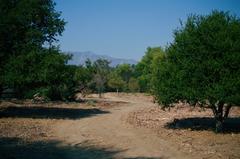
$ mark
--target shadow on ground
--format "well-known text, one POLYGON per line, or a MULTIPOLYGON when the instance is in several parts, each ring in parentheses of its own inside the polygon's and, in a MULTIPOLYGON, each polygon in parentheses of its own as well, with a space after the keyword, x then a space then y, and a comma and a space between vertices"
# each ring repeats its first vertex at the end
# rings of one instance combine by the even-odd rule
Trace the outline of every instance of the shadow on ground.
MULTIPOLYGON (((106 148, 99 148, 92 146, 90 146, 85 143, 74 145, 65 145, 59 141, 51 140, 53 141, 43 141, 27 142, 22 140, 18 138, 0 138, 0 159, 55 159, 103 159, 120 158, 115 156, 122 151, 114 150, 106 148)), ((156 159, 158 158, 137 157, 135 158, 124 158, 127 159, 156 159)))
POLYGON ((99 109, 93 108, 95 109, 89 109, 69 108, 65 108, 45 107, 37 107, 35 106, 31 107, 27 107, 23 106, 21 107, 9 106, 11 107, 4 108, 1 110, 0 111, 0 118, 8 117, 19 118, 28 118, 49 119, 78 119, 86 117, 94 116, 96 115, 109 113, 109 111, 104 111, 99 109))
MULTIPOLYGON (((214 118, 206 117, 196 117, 192 118, 176 119, 175 120, 166 124, 165 127, 171 129, 190 129, 194 131, 208 130, 213 131, 215 130, 215 122, 214 118)), ((235 117, 237 118, 228 118, 224 123, 224 133, 240 133, 240 117, 235 117)))

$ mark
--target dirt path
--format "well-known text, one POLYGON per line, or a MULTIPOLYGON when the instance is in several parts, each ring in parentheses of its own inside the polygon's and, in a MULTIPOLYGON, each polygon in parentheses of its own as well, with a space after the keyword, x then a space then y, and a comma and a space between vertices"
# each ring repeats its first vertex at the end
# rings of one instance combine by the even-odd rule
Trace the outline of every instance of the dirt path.
MULTIPOLYGON (((58 122, 55 129, 57 137, 63 141, 63 143, 72 146, 76 146, 91 145, 87 148, 93 147, 97 149, 97 150, 90 151, 89 155, 93 155, 88 158, 90 158, 149 158, 177 158, 181 159, 194 158, 193 156, 189 156, 181 152, 177 148, 177 146, 169 142, 165 139, 160 138, 150 130, 142 128, 135 128, 127 123, 126 120, 127 116, 129 113, 140 109, 155 106, 149 100, 139 97, 130 98, 120 97, 110 94, 105 94, 105 100, 122 101, 129 102, 120 106, 111 108, 107 114, 101 114, 96 116, 90 117, 74 120, 63 120, 58 122), (104 149, 105 154, 99 151, 99 149, 104 149), (101 153, 101 157, 99 154, 101 153), (110 152, 111 156, 109 154, 110 152)), ((68 154, 72 156, 69 158, 78 158, 79 156, 72 154, 68 154)))

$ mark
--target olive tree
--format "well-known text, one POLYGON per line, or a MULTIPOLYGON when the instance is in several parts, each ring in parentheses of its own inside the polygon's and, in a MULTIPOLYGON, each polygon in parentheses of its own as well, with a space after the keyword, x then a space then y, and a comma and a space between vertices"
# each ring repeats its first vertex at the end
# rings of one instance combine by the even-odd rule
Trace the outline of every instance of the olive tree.
POLYGON ((189 102, 192 105, 198 105, 211 108, 216 121, 216 132, 221 132, 223 127, 223 122, 227 117, 232 106, 240 106, 240 96, 239 92, 240 88, 240 20, 238 17, 231 15, 228 12, 214 11, 211 14, 203 16, 193 15, 189 16, 185 24, 182 24, 174 33, 174 42, 167 48, 165 56, 155 61, 154 74, 154 93, 159 103, 166 107, 180 100, 189 102))

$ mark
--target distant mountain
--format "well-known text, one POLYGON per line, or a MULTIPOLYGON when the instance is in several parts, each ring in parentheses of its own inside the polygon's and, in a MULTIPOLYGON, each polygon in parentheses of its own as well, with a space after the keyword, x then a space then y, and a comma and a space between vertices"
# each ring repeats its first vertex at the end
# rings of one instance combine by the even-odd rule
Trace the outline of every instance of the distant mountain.
POLYGON ((69 64, 74 65, 84 65, 86 60, 89 59, 93 62, 97 60, 98 59, 105 59, 111 62, 110 65, 110 66, 114 67, 118 65, 119 64, 137 64, 137 61, 131 59, 115 58, 110 56, 104 55, 99 55, 89 51, 85 51, 87 52, 67 52, 65 53, 71 54, 73 55, 72 59, 68 62, 69 64))

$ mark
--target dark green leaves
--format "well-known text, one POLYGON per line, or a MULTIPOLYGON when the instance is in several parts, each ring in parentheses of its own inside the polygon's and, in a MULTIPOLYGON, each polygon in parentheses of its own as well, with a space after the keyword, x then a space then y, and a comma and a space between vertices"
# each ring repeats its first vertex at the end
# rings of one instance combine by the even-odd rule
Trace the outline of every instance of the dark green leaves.
POLYGON ((166 57, 155 64, 155 70, 153 75, 154 81, 155 94, 159 102, 166 105, 182 100, 190 102, 194 104, 198 102, 203 102, 207 100, 213 104, 219 101, 225 103, 235 105, 239 105, 239 93, 240 85, 239 81, 240 77, 240 20, 226 12, 213 11, 210 15, 204 16, 199 16, 193 15, 188 18, 186 23, 179 29, 175 31, 175 41, 168 47, 166 57))

